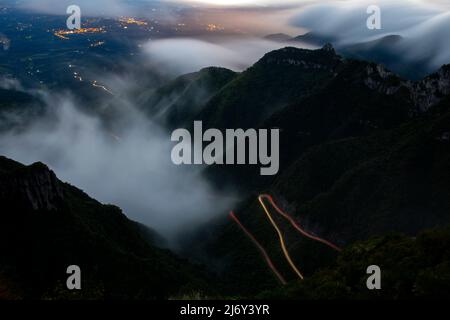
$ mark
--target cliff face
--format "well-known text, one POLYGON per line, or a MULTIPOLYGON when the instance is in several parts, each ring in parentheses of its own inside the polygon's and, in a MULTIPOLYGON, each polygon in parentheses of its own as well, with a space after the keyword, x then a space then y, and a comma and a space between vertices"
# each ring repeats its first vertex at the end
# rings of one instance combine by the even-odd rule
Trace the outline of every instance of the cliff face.
POLYGON ((26 166, 0 156, 0 299, 16 299, 20 298, 43 299, 102 299, 106 298, 123 299, 135 298, 140 299, 165 298, 179 293, 183 286, 203 287, 203 283, 197 282, 196 269, 187 262, 179 259, 169 251, 155 247, 149 236, 149 230, 145 227, 129 220, 118 207, 110 205, 104 205, 91 198, 79 189, 60 181, 48 167, 41 163, 26 166), (68 291, 65 285, 67 267, 74 264, 80 266, 83 275, 82 282, 83 290, 79 292, 68 291))
POLYGON ((450 94, 450 65, 446 65, 441 67, 437 72, 427 77, 420 81, 410 84, 412 98, 418 110, 422 112, 428 110, 432 106, 438 104, 442 99, 446 95, 450 94))
POLYGON ((262 64, 278 66, 295 66, 300 67, 305 70, 312 69, 322 69, 333 73, 343 63, 343 59, 337 55, 331 44, 327 44, 318 50, 306 50, 288 47, 266 54, 257 64, 262 64))
POLYGON ((442 99, 450 93, 450 65, 443 66, 435 73, 419 81, 409 81, 403 80, 384 68, 382 65, 376 64, 372 64, 367 67, 367 76, 364 81, 366 86, 383 94, 390 95, 394 94, 402 88, 406 88, 409 92, 410 97, 410 101, 416 112, 425 112, 431 107, 440 103, 442 99))
POLYGON ((369 64, 366 69, 366 75, 363 80, 365 85, 372 90, 376 90, 378 92, 382 94, 388 95, 392 95, 398 92, 401 88, 405 86, 405 83, 401 81, 401 79, 393 73, 384 68, 384 66, 376 64, 369 64))
MULTIPOLYGON (((64 198, 62 188, 59 181, 54 173, 48 167, 41 163, 36 163, 28 167, 23 167, 19 166, 11 172, 0 173, 0 202, 7 203, 13 201, 21 207, 25 209, 38 210, 56 210, 61 204, 64 198)), ((6 158, 2 157, 2 162, 8 162, 6 158)))

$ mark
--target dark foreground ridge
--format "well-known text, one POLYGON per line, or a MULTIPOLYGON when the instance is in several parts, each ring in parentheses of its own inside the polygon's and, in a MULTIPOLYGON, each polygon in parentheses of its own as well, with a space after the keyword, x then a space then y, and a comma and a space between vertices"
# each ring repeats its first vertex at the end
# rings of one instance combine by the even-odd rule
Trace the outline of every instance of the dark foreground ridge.
POLYGON ((78 189, 57 179, 54 173, 41 163, 26 166, 0 156, 0 253, 0 298, 13 299, 27 298, 40 299, 100 299, 107 298, 130 299, 142 299, 165 298, 204 287, 203 282, 205 273, 202 271, 202 282, 194 275, 201 271, 187 262, 178 258, 167 250, 159 249, 152 244, 151 231, 127 218, 118 207, 101 204, 78 189), (79 265, 82 271, 82 290, 73 292, 66 289, 66 270, 69 265, 79 265))

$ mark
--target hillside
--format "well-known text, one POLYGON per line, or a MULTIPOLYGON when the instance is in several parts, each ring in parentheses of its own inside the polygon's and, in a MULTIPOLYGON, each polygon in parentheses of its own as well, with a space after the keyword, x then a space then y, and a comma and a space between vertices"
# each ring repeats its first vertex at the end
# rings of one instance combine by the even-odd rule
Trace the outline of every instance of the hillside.
POLYGON ((169 127, 175 127, 180 124, 184 123, 185 119, 199 113, 207 102, 224 86, 236 77, 236 73, 228 69, 215 67, 209 67, 196 72, 180 76, 164 85, 156 89, 140 92, 137 97, 137 104, 152 118, 169 127))
POLYGON ((363 300, 448 299, 450 291, 450 227, 433 229, 422 232, 416 238, 408 237, 397 234, 392 234, 381 237, 374 237, 367 240, 354 243, 344 250, 334 264, 317 272, 303 282, 292 283, 281 289, 264 292, 257 297, 264 299, 282 299, 329 300, 333 299, 346 300, 363 300), (366 269, 368 265, 379 265, 382 271, 381 290, 367 290, 366 282, 367 278, 366 269))
MULTIPOLYGON (((379 246, 379 264, 389 264, 390 244, 395 247, 398 240, 413 249, 404 253, 435 261, 423 267, 449 272, 446 251, 422 253, 423 243, 412 238, 425 229, 450 224, 450 141, 450 67, 444 65, 437 72, 417 81, 404 79, 376 63, 344 58, 338 55, 330 44, 316 50, 285 48, 268 53, 247 70, 238 74, 224 68, 209 68, 174 79, 154 90, 143 90, 135 96, 138 104, 152 118, 170 128, 191 125, 193 120, 203 120, 204 127, 227 128, 280 128, 281 169, 277 176, 261 177, 257 166, 211 166, 204 173, 218 187, 230 187, 241 196, 241 203, 234 210, 238 219, 265 248, 288 284, 287 291, 279 291, 280 285, 254 245, 234 221, 223 216, 186 235, 180 252, 207 265, 208 270, 180 259, 171 253, 155 246, 155 235, 145 227, 127 219, 117 207, 101 204, 74 187, 61 182, 43 163, 25 166, 2 157, 0 163, 0 198, 6 210, 2 210, 0 228, 3 253, 0 263, 0 295, 11 297, 49 298, 74 297, 64 290, 65 268, 71 264, 80 264, 89 290, 82 290, 83 298, 166 298, 193 291, 227 297, 323 297, 333 277, 345 277, 357 262, 346 258, 350 252, 356 256, 359 241, 365 241, 361 246, 371 248, 374 242, 388 243, 385 250, 379 246), (285 259, 276 232, 256 199, 262 193, 272 194, 277 203, 309 232, 345 248, 341 254, 300 235, 281 217, 274 218, 286 240, 290 254, 308 281, 299 286, 297 276, 285 259), (308 295, 305 289, 324 281, 325 291, 313 291, 308 295), (389 238, 391 231, 406 235, 389 238), (214 293, 207 285, 215 282, 214 293), (221 276, 217 279, 209 275, 216 272, 221 276), (367 240, 371 237, 385 240, 367 240)), ((329 297, 339 297, 348 291, 348 297, 360 298, 360 291, 353 282, 340 284, 329 297)), ((406 286, 420 280, 420 266, 415 265, 414 273, 406 286)), ((393 296, 416 297, 410 290, 388 292, 393 296)), ((446 239, 447 231, 429 231, 428 235, 446 239)), ((428 289, 421 290, 423 296, 436 294, 428 289)), ((27 100, 14 99, 21 105, 28 105, 27 100)))
POLYGON ((320 47, 331 42, 339 54, 348 59, 358 59, 380 64, 393 71, 403 77, 413 80, 418 80, 424 77, 431 72, 435 70, 435 68, 430 69, 430 65, 432 60, 425 56, 417 57, 413 59, 404 59, 404 56, 407 55, 407 48, 413 40, 396 34, 386 35, 376 39, 363 42, 349 44, 335 36, 320 34, 312 32, 289 39, 289 41, 298 42, 320 47))
POLYGON ((192 290, 204 288, 208 277, 200 268, 178 258, 169 251, 157 248, 149 241, 151 232, 130 220, 116 206, 99 204, 80 190, 58 180, 54 173, 41 163, 26 166, 0 156, 0 201, 2 205, 0 216, 0 275, 1 282, 0 291, 2 297, 42 299, 146 299, 165 298, 192 290), (66 268, 72 264, 79 265, 82 271, 82 290, 71 292, 66 289, 66 268), (201 275, 202 281, 194 274, 201 275))
MULTIPOLYGON (((347 137, 366 135, 379 130, 393 127, 408 119, 415 111, 408 82, 404 80, 380 66, 369 62, 345 59, 336 54, 330 45, 317 50, 305 50, 293 48, 280 49, 267 54, 251 68, 232 81, 210 100, 202 112, 192 118, 203 120, 205 125, 220 128, 238 128, 242 127, 267 128, 280 128, 281 171, 285 169, 307 149, 324 142, 347 137), (242 85, 243 78, 249 85, 242 85)), ((219 180, 223 184, 233 185, 233 181, 241 180, 239 187, 246 191, 271 183, 271 177, 259 177, 257 166, 218 167, 210 168, 208 174, 215 180, 219 180)))
MULTIPOLYGON (((256 199, 257 192, 268 192, 274 195, 288 212, 308 230, 343 247, 372 236, 395 232, 414 235, 424 229, 450 224, 450 171, 449 124, 450 114, 447 101, 422 118, 412 120, 395 129, 383 131, 366 137, 340 139, 311 148, 293 164, 268 187, 254 191, 243 204, 235 210, 241 221, 265 247, 277 265, 290 280, 294 278, 281 253, 276 233, 265 217, 256 199)), ((249 294, 253 294, 278 284, 253 245, 232 221, 221 220, 214 236, 209 235, 209 240, 204 249, 212 259, 226 265, 221 267, 223 277, 249 294), (242 270, 253 270, 249 274, 242 270)), ((318 269, 332 262, 334 258, 331 251, 296 234, 290 225, 280 220, 280 225, 288 240, 290 252, 309 278, 318 269)))
POLYGON ((208 102, 200 113, 192 116, 189 120, 194 119, 201 119, 206 127, 219 128, 241 128, 258 127, 268 118, 279 110, 296 101, 319 90, 332 78, 335 71, 341 64, 341 58, 337 56, 332 48, 325 47, 321 50, 315 51, 291 48, 286 48, 268 53, 256 63, 227 84, 214 96, 208 102))
MULTIPOLYGON (((320 89, 281 109, 266 119, 262 127, 276 127, 282 130, 281 142, 282 172, 272 181, 262 179, 248 168, 213 168, 211 176, 222 183, 228 178, 229 185, 247 185, 241 205, 235 209, 241 221, 265 247, 287 279, 295 279, 280 250, 276 233, 265 218, 256 198, 259 193, 272 193, 287 211, 308 230, 344 247, 356 241, 394 231, 414 235, 427 228, 450 224, 449 143, 450 98, 446 94, 448 87, 448 66, 444 66, 436 73, 416 82, 405 80, 374 63, 343 59, 337 71, 320 89)), ((278 285, 254 246, 233 221, 223 219, 215 222, 215 231, 199 237, 206 254, 228 284, 231 292, 237 288, 250 295, 278 285)), ((297 235, 287 223, 279 221, 288 241, 292 256, 299 262, 308 278, 320 268, 331 263, 335 256, 327 250, 297 235)), ((270 54, 284 56, 283 51, 270 54)))

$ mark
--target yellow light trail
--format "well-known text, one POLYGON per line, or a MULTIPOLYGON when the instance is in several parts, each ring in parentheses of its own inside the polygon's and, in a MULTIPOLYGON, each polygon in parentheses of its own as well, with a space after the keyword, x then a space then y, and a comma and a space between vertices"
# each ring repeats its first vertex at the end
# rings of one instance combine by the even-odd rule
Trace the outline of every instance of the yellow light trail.
POLYGON ((275 210, 282 216, 287 219, 296 230, 301 234, 306 237, 311 239, 322 243, 339 252, 341 251, 341 248, 340 248, 336 245, 324 239, 317 236, 312 235, 306 231, 299 225, 294 221, 294 219, 278 207, 271 196, 266 194, 263 194, 259 196, 260 202, 262 198, 263 199, 267 199, 275 210))
POLYGON ((264 248, 256 239, 251 233, 251 232, 247 230, 237 217, 235 216, 234 212, 230 212, 230 216, 243 231, 259 250, 263 256, 267 264, 272 271, 281 283, 285 286, 286 282, 282 275, 280 273, 276 268, 265 249, 264 248))
POLYGON ((291 267, 301 280, 305 279, 304 278, 304 277, 295 264, 292 260, 286 247, 283 235, 281 231, 269 212, 263 201, 263 197, 260 195, 258 199, 269 220, 273 226, 276 231, 278 235, 282 250, 284 254, 286 259, 291 267))
MULTIPOLYGON (((258 196, 258 200, 266 215, 269 220, 276 231, 278 236, 283 253, 290 266, 300 279, 304 279, 303 275, 293 261, 286 246, 283 234, 264 203, 264 199, 268 200, 271 205, 276 211, 279 214, 289 221, 294 228, 302 235, 308 238, 322 243, 339 252, 341 251, 341 248, 330 242, 322 238, 313 235, 304 230, 299 224, 297 224, 293 218, 282 210, 275 202, 271 196, 267 194, 262 194, 258 196)), ((251 233, 242 225, 232 211, 229 216, 239 225, 244 232, 255 244, 262 253, 269 266, 284 285, 284 280, 274 266, 269 256, 265 250, 251 233)))

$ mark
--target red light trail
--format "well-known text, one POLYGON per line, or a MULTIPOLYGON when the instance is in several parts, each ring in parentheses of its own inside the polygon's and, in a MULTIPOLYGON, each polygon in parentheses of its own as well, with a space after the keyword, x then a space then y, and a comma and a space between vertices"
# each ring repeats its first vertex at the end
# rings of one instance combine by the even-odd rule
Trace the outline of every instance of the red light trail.
POLYGON ((322 238, 312 235, 306 231, 299 225, 294 221, 294 219, 278 207, 271 196, 266 194, 261 194, 258 198, 261 204, 263 205, 262 199, 267 199, 275 210, 281 215, 288 220, 295 229, 304 236, 311 239, 322 243, 339 252, 341 251, 341 248, 340 248, 334 244, 322 238))
POLYGON ((261 196, 259 196, 258 199, 269 220, 276 231, 278 235, 281 247, 286 259, 293 270, 302 281, 304 277, 295 264, 292 260, 287 249, 282 232, 276 223, 273 219, 269 211, 266 207, 263 201, 261 196))
MULTIPOLYGON (((264 203, 264 199, 267 199, 276 212, 289 221, 292 226, 302 235, 315 241, 322 243, 339 252, 342 250, 339 247, 332 243, 322 238, 313 235, 304 230, 292 217, 279 208, 271 196, 267 194, 262 194, 257 198, 266 215, 272 225, 277 232, 281 247, 282 250, 286 259, 293 270, 302 281, 304 277, 295 264, 290 256, 286 246, 283 234, 264 203)), ((264 248, 259 243, 253 235, 242 225, 233 212, 230 212, 230 216, 240 227, 244 232, 252 241, 262 253, 267 263, 282 284, 286 284, 286 282, 279 272, 278 272, 264 248)))
POLYGON ((251 240, 259 250, 262 254, 267 264, 272 271, 276 276, 280 282, 284 285, 287 283, 283 277, 276 268, 273 263, 263 246, 259 243, 256 239, 243 225, 235 215, 233 212, 230 212, 230 216, 251 240))

